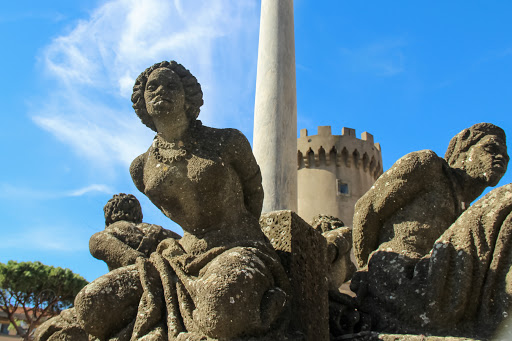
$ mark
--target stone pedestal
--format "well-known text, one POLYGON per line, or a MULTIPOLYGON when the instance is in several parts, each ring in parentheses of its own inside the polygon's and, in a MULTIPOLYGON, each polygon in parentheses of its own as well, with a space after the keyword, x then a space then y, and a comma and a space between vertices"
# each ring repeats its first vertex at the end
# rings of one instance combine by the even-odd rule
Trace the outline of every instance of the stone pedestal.
POLYGON ((327 271, 326 252, 327 244, 325 238, 297 215, 293 211, 283 210, 263 214, 260 219, 261 228, 278 254, 290 280, 292 291, 292 313, 290 327, 290 331, 294 332, 299 331, 304 334, 306 340, 325 341, 329 340, 329 325, 328 318, 329 314, 328 301, 327 271))
POLYGON ((261 0, 261 15, 256 89, 253 151, 262 173, 262 183, 265 194, 263 206, 263 212, 287 209, 297 212, 297 126, 295 62, 293 0, 261 0))

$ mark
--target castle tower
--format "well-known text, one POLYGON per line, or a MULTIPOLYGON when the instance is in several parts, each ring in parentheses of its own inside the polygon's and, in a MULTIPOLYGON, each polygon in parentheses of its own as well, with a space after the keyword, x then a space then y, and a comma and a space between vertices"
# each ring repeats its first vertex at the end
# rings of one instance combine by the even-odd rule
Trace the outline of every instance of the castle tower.
POLYGON ((308 136, 307 129, 301 129, 298 141, 298 213, 305 221, 310 222, 315 215, 322 214, 338 217, 348 226, 352 226, 355 202, 372 186, 375 181, 383 172, 381 148, 379 143, 375 143, 372 135, 364 131, 359 140, 355 134, 355 129, 347 128, 342 128, 342 135, 331 135, 331 126, 318 126, 318 135, 308 136))

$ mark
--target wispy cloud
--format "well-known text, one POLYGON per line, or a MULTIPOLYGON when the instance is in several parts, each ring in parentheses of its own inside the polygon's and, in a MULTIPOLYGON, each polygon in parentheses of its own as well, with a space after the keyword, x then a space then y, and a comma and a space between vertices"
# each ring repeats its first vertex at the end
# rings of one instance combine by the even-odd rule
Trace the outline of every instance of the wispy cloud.
POLYGON ((352 48, 340 48, 341 55, 349 67, 355 72, 371 73, 377 76, 388 77, 397 75, 405 71, 405 56, 403 50, 407 43, 402 39, 392 39, 371 43, 360 47, 352 48))
POLYGON ((40 108, 37 115, 33 117, 34 122, 44 129, 55 135, 57 139, 67 144, 74 150, 76 154, 92 161, 94 166, 100 167, 114 163, 120 163, 127 166, 138 155, 144 151, 145 147, 143 141, 150 139, 152 134, 149 130, 142 125, 136 115, 117 108, 99 99, 93 100, 78 93, 72 88, 67 93, 61 91, 55 95, 51 102, 40 108))
POLYGON ((32 200, 41 200, 56 199, 68 197, 77 197, 89 194, 99 193, 110 194, 114 192, 109 186, 102 184, 92 184, 81 188, 64 191, 47 191, 34 188, 12 185, 14 184, 0 183, 0 198, 7 198, 13 200, 19 199, 32 200))
POLYGON ((75 197, 82 196, 89 193, 97 192, 109 194, 113 192, 108 186, 104 185, 96 184, 94 184, 89 186, 85 187, 72 191, 68 192, 68 195, 71 196, 75 197))
POLYGON ((36 124, 73 148, 76 153, 90 160, 92 164, 104 168, 113 163, 125 165, 148 147, 152 133, 142 125, 131 108, 130 96, 135 77, 147 67, 156 62, 173 59, 179 61, 192 71, 202 84, 205 102, 200 118, 208 123, 214 122, 218 125, 231 120, 236 125, 240 119, 238 110, 248 102, 252 104, 254 99, 242 97, 255 77, 255 68, 247 67, 248 60, 255 62, 257 47, 258 17, 258 1, 200 0, 148 0, 144 1, 126 0, 112 0, 93 11, 91 17, 76 24, 69 34, 54 39, 43 52, 40 62, 46 72, 53 80, 52 91, 44 101, 44 105, 33 105, 32 117, 36 124), (238 97, 234 104, 224 95, 229 92, 236 93, 238 97))

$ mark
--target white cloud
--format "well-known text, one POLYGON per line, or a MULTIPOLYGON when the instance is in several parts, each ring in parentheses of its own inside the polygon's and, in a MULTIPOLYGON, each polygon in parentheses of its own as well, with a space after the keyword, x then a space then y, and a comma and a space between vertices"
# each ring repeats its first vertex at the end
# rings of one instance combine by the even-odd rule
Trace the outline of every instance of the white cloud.
POLYGON ((354 72, 368 72, 378 76, 388 77, 396 75, 405 71, 405 58, 403 50, 406 44, 402 39, 392 39, 373 43, 357 48, 340 48, 341 54, 346 60, 354 72))
MULTIPOLYGON (((185 65, 199 80, 203 88, 205 104, 200 118, 208 124, 235 126, 244 121, 240 114, 241 108, 252 107, 254 99, 249 97, 255 80, 259 5, 257 0, 189 0, 185 1, 151 0, 112 0, 93 11, 90 18, 81 21, 66 35, 54 39, 45 49, 41 61, 46 73, 53 78, 52 91, 45 100, 43 105, 35 105, 32 116, 35 123, 52 134, 58 139, 72 147, 75 153, 91 161, 91 166, 109 168, 112 163, 126 165, 149 146, 152 132, 143 126, 131 108, 130 96, 135 77, 147 67, 156 62, 173 59, 185 65)), ((246 110, 243 115, 252 117, 252 110, 246 110)))
POLYGON ((112 163, 120 163, 127 166, 136 156, 145 151, 144 141, 150 139, 152 135, 149 129, 145 128, 135 114, 117 109, 99 99, 94 101, 70 90, 66 93, 62 92, 56 95, 57 98, 46 106, 42 107, 33 119, 39 126, 55 135, 58 139, 67 144, 79 155, 94 162, 93 166, 108 165, 112 163))
POLYGON ((108 186, 99 184, 95 184, 72 191, 70 191, 68 195, 71 196, 77 197, 78 196, 82 196, 89 193, 97 192, 101 193, 110 194, 113 192, 108 186))

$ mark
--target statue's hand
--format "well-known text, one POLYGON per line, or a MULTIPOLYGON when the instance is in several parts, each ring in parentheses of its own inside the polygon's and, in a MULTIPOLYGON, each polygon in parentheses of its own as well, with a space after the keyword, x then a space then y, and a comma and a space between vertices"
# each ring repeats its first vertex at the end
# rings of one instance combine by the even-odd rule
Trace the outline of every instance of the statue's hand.
POLYGON ((141 252, 130 248, 131 249, 126 249, 125 251, 120 258, 120 264, 121 266, 125 266, 135 264, 136 259, 140 257, 145 258, 147 258, 146 254, 145 254, 141 252))

